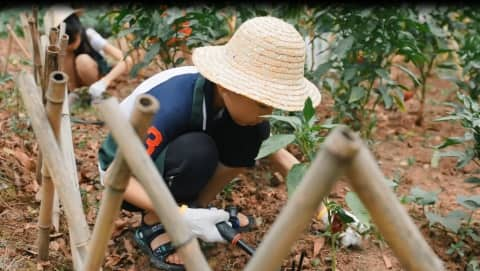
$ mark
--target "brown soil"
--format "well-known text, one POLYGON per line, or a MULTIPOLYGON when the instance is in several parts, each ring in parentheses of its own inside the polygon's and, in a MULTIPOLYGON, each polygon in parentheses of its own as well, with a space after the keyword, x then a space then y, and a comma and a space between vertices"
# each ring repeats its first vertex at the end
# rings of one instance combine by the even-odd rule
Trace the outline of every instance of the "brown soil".
MULTIPOLYGON (((39 203, 36 197, 39 187, 35 180, 35 171, 38 147, 19 94, 12 81, 0 86, 0 216, 2 223, 0 234, 0 270, 72 270, 72 264, 69 251, 68 232, 64 216, 62 216, 59 233, 52 233, 49 262, 37 264, 36 257, 37 253, 35 244, 39 203)), ((385 175, 390 179, 397 173, 401 178, 397 196, 407 195, 412 187, 418 186, 426 190, 442 189, 436 209, 443 214, 455 209, 462 209, 456 202, 456 196, 479 194, 480 190, 464 183, 463 179, 473 174, 477 166, 469 165, 464 169, 455 169, 455 160, 443 159, 438 168, 431 168, 432 146, 439 144, 446 136, 459 135, 463 132, 459 125, 443 122, 431 122, 435 118, 445 115, 448 109, 439 103, 454 98, 451 84, 432 77, 430 85, 430 98, 426 104, 424 127, 415 126, 415 113, 419 104, 416 98, 407 102, 407 112, 377 110, 378 122, 373 142, 370 147, 385 175)), ((257 230, 243 235, 249 244, 259 244, 287 200, 285 182, 274 186, 270 180, 272 173, 267 161, 259 161, 258 166, 236 181, 230 193, 221 193, 213 203, 219 208, 232 203, 242 207, 245 213, 254 215, 261 224, 257 230)), ((98 180, 96 161, 98 147, 108 131, 106 127, 93 125, 73 124, 72 128, 79 180, 87 220, 92 230, 102 190, 98 180)), ((132 238, 133 229, 139 224, 139 215, 124 211, 115 222, 115 229, 109 245, 105 262, 105 270, 155 270, 149 263, 148 257, 137 249, 132 238)), ((360 249, 338 249, 337 254, 337 270, 403 270, 391 249, 372 235, 368 235, 360 249)), ((282 262, 288 271, 293 259, 298 259, 303 250, 306 254, 302 270, 329 270, 332 248, 327 242, 322 246, 323 237, 319 233, 320 224, 314 219, 291 250, 290 255, 282 262), (318 254, 314 255, 314 243, 321 247, 318 254)), ((445 263, 447 270, 465 270, 465 260, 452 257, 446 253, 452 238, 439 230, 430 229, 420 207, 410 204, 405 206, 429 244, 445 263)), ((242 251, 225 244, 215 244, 202 248, 213 270, 241 270, 250 258, 242 251)), ((157 71, 155 67, 150 67, 135 79, 126 78, 119 80, 108 90, 111 95, 123 98, 142 80, 157 71)), ((333 102, 327 93, 323 92, 323 102, 317 111, 319 119, 323 120, 330 115, 333 102)), ((329 196, 343 205, 343 196, 349 189, 345 182, 339 182, 329 196)), ((12 74, 21 70, 30 68, 19 63, 20 55, 19 49, 15 47, 9 70, 12 74)), ((75 110, 74 115, 79 118, 98 119, 98 115, 91 107, 84 110, 75 110)), ((5 56, 6 41, 0 39, 0 55, 5 56)), ((479 219, 480 214, 476 213, 475 219, 479 219)))

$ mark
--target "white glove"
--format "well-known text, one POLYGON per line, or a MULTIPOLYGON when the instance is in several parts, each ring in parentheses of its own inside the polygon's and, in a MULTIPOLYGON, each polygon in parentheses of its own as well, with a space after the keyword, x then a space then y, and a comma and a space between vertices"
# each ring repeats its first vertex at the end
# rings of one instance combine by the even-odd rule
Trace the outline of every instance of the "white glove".
POLYGON ((226 241, 220 234, 216 228, 216 224, 224 221, 228 221, 229 215, 226 211, 215 208, 206 209, 204 208, 187 208, 182 212, 182 216, 193 232, 197 237, 206 242, 221 242, 225 243, 226 241))
POLYGON ((91 85, 88 91, 90 95, 94 98, 97 98, 101 96, 104 91, 105 93, 105 91, 107 87, 106 83, 102 80, 99 80, 91 85))

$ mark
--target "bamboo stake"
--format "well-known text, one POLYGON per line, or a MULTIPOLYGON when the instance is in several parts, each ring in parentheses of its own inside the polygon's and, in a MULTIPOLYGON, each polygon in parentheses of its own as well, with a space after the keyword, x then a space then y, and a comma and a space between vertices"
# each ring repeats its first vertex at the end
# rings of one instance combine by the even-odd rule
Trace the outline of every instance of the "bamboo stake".
MULTIPOLYGON (((103 262, 108 243, 111 237, 113 231, 115 218, 119 215, 124 192, 128 184, 131 172, 127 164, 121 155, 117 155, 107 171, 105 178, 105 188, 101 202, 100 208, 92 234, 91 245, 92 249, 86 259, 85 270, 99 270, 103 262)), ((135 103, 134 111, 131 116, 130 122, 135 129, 138 137, 144 139, 148 128, 152 120, 155 113, 159 108, 159 103, 153 96, 146 94, 138 97, 135 103)))
MULTIPOLYGON (((45 110, 32 75, 24 71, 17 73, 16 82, 22 96, 22 99, 29 115, 34 132, 39 143, 40 149, 43 155, 44 161, 47 165, 48 171, 51 175, 55 186, 58 192, 64 208, 68 222, 73 261, 76 270, 82 270, 83 262, 87 254, 87 247, 90 235, 84 212, 80 195, 73 185, 72 175, 66 169, 68 168, 56 140, 52 129, 49 125, 45 125, 48 121, 45 110)), ((65 78, 67 74, 61 73, 65 78)))
POLYGON ((59 38, 59 29, 55 27, 53 27, 50 29, 49 36, 49 44, 52 45, 57 45, 59 38))
POLYGON ((53 71, 57 71, 58 69, 59 64, 58 63, 59 47, 54 45, 51 45, 47 47, 44 67, 43 81, 46 85, 42 86, 43 92, 43 100, 45 104, 46 98, 47 87, 48 79, 53 71))
POLYGON ((40 57, 39 40, 35 27, 35 22, 33 19, 29 19, 29 23, 30 31, 31 36, 33 45, 33 53, 34 71, 35 81, 39 86, 43 86, 42 79, 43 71, 40 57))
POLYGON ((33 55, 33 46, 31 37, 29 29, 28 19, 26 14, 24 13, 26 12, 22 12, 21 14, 20 12, 20 19, 26 42, 26 43, 28 46, 28 50, 22 51, 25 55, 25 53, 29 54, 24 56, 29 59, 31 59, 31 55, 33 55))
POLYGON ((345 127, 338 127, 329 134, 324 143, 324 146, 312 163, 302 180, 274 223, 245 269, 246 271, 269 270, 279 270, 282 262, 288 255, 291 247, 305 229, 325 196, 327 196, 337 178, 341 175, 348 164, 358 151, 360 140, 351 130, 345 127))
POLYGON ((58 56, 58 70, 60 71, 64 71, 64 63, 66 54, 66 50, 68 45, 68 38, 69 38, 67 34, 63 34, 60 39, 59 44, 60 50, 58 56))
POLYGON ((367 147, 362 145, 358 154, 353 160, 346 172, 352 187, 369 211, 374 222, 378 227, 383 236, 396 255, 403 266, 407 270, 438 271, 445 270, 441 261, 428 245, 405 209, 399 202, 394 194, 384 181, 384 176, 367 147))
POLYGON ((31 56, 28 51, 27 51, 22 43, 10 25, 11 24, 7 24, 6 27, 9 34, 13 39, 17 45, 18 45, 22 52, 25 56, 25 57, 30 59, 31 57, 31 56))
POLYGON ((12 46, 13 36, 10 34, 8 34, 7 52, 5 59, 5 65, 3 71, 3 75, 6 75, 8 67, 10 55, 11 54, 12 46))
POLYGON ((173 244, 178 247, 177 251, 180 257, 184 260, 187 270, 210 270, 207 262, 200 249, 197 239, 192 237, 192 233, 181 216, 178 215, 178 207, 163 179, 156 168, 150 156, 146 153, 144 145, 136 135, 134 130, 122 116, 123 115, 115 98, 111 98, 100 103, 99 110, 103 118, 111 130, 114 138, 118 145, 120 154, 129 154, 123 156, 129 166, 132 173, 142 185, 153 203, 156 213, 159 217, 164 225, 173 244))
MULTIPOLYGON (((52 224, 52 214, 54 202, 54 186, 50 175, 44 163, 42 170, 43 179, 42 182, 42 198, 40 206, 39 220, 38 225, 39 230, 38 235, 38 247, 39 251, 38 255, 39 259, 44 261, 48 260, 49 239, 49 235, 52 224)), ((62 105, 64 98, 64 90, 66 86, 66 78, 60 73, 52 73, 50 77, 48 91, 46 97, 47 97, 46 110, 48 119, 58 144, 60 137, 60 129, 62 105)))

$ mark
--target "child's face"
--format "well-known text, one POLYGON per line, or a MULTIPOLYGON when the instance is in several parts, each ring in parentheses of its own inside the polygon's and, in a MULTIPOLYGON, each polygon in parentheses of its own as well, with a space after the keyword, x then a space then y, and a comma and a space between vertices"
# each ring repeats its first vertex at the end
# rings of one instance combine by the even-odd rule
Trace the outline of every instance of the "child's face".
POLYGON ((260 116, 272 114, 273 108, 271 107, 230 91, 224 89, 221 91, 222 95, 225 106, 230 114, 232 118, 238 125, 245 126, 252 126, 260 123, 266 119, 260 116))

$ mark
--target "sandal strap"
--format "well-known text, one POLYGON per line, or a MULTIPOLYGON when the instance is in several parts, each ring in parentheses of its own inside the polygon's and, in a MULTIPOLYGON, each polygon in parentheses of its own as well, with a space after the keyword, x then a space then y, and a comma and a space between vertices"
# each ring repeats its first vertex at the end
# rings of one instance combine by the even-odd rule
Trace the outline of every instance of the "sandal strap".
POLYGON ((170 241, 166 243, 161 245, 154 249, 153 252, 156 257, 165 258, 171 254, 175 253, 175 249, 170 241))
POLYGON ((160 235, 166 232, 164 227, 162 224, 158 223, 153 225, 142 224, 140 228, 140 233, 145 242, 149 244, 159 235, 160 235))

